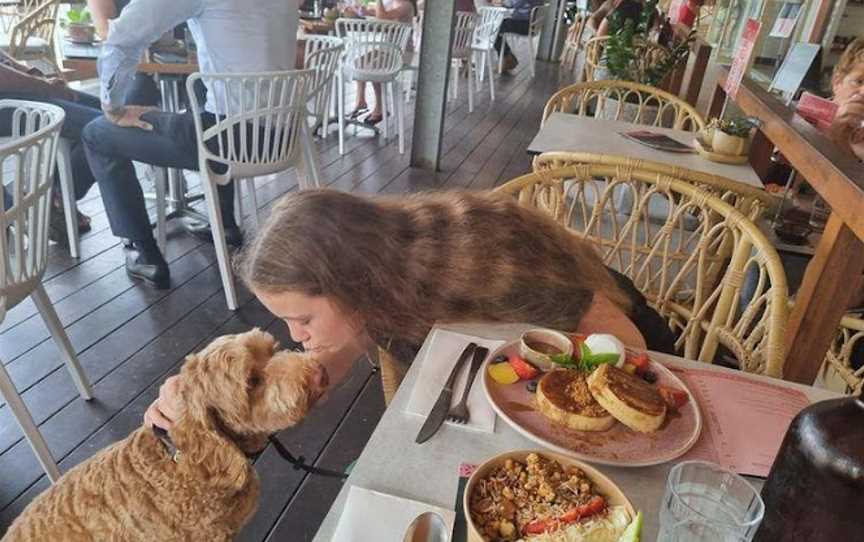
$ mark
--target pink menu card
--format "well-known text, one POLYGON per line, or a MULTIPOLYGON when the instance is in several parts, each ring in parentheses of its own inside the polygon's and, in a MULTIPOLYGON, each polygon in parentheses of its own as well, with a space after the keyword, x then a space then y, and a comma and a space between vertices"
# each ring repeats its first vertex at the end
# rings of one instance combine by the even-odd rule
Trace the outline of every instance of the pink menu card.
POLYGON ((703 417, 703 426, 700 439, 681 460, 704 460, 714 462, 740 474, 766 477, 777 453, 790 423, 796 414, 811 403, 806 395, 801 391, 746 377, 738 374, 699 369, 682 369, 670 367, 687 385, 697 401, 703 417))

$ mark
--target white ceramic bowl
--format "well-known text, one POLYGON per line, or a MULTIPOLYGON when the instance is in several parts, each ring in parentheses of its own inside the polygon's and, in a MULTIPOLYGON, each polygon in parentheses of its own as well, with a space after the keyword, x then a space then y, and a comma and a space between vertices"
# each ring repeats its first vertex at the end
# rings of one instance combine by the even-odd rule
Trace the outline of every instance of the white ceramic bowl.
POLYGON ((563 333, 549 329, 532 329, 523 333, 520 339, 519 353, 527 361, 544 371, 553 369, 554 365, 549 356, 562 353, 571 356, 573 355, 573 344, 569 337, 563 333), (555 349, 555 354, 551 354, 545 351, 541 351, 532 346, 537 344, 543 344, 555 349))

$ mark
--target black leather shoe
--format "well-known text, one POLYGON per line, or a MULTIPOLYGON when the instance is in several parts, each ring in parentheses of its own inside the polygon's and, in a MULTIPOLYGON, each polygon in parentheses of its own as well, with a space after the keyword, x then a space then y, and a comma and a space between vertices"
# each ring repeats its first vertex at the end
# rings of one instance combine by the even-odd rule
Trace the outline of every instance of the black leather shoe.
POLYGON ((143 260, 137 249, 126 247, 126 269, 127 275, 134 279, 138 279, 144 281, 147 285, 157 289, 168 289, 170 286, 170 272, 167 264, 162 258, 161 262, 151 263, 143 260))
MULTIPOLYGON (((211 226, 207 223, 195 223, 186 223, 186 230, 197 238, 203 241, 212 243, 213 241, 211 226)), ((242 230, 237 226, 229 226, 225 228, 225 236, 227 244, 234 248, 238 248, 242 247, 244 238, 242 230)))

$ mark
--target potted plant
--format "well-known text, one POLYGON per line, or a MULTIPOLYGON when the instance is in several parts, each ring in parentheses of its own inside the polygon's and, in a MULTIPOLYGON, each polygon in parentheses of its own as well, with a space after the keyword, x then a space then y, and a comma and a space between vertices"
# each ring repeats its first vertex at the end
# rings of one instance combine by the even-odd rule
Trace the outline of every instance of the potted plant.
POLYGON ((66 18, 63 25, 66 31, 66 35, 69 40, 75 43, 92 43, 95 39, 95 27, 92 23, 91 16, 85 5, 71 7, 67 13, 66 18))
MULTIPOLYGON (((610 18, 610 33, 605 45, 606 69, 610 79, 639 83, 662 89, 668 87, 673 71, 688 60, 691 42, 695 39, 695 29, 691 30, 686 37, 676 39, 667 21, 655 26, 655 20, 658 15, 657 6, 658 0, 644 0, 638 19, 625 18, 620 11, 613 12, 610 18)), ((629 94, 624 107, 624 114, 616 116, 622 120, 653 124, 656 119, 657 111, 656 107, 641 107, 641 112, 638 105, 639 97, 634 94, 629 94)), ((614 119, 619 106, 615 98, 609 98, 613 103, 604 105, 607 110, 607 117, 611 113, 614 119)))
POLYGON ((759 120, 752 117, 735 117, 730 119, 716 119, 716 122, 712 121, 710 139, 712 150, 716 153, 737 156, 746 155, 749 151, 753 129, 759 126, 759 120))

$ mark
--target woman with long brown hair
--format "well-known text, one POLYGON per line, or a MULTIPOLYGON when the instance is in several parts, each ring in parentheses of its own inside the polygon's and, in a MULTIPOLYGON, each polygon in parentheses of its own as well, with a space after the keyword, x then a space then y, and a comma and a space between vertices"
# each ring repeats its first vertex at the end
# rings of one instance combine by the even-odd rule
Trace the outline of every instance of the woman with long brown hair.
MULTIPOLYGON (((498 193, 458 192, 369 197, 328 190, 311 190, 285 196, 276 206, 256 237, 238 260, 238 274, 268 310, 288 324, 292 338, 317 355, 329 373, 331 384, 341 381, 360 352, 383 353, 400 364, 410 363, 434 323, 463 321, 522 322, 574 331, 583 319, 636 345, 658 350, 671 350, 669 330, 627 279, 603 266, 592 245, 539 211, 519 205, 514 199, 498 193)), ((148 410, 146 420, 164 427, 173 419, 175 397, 170 379, 156 403, 148 410)))

